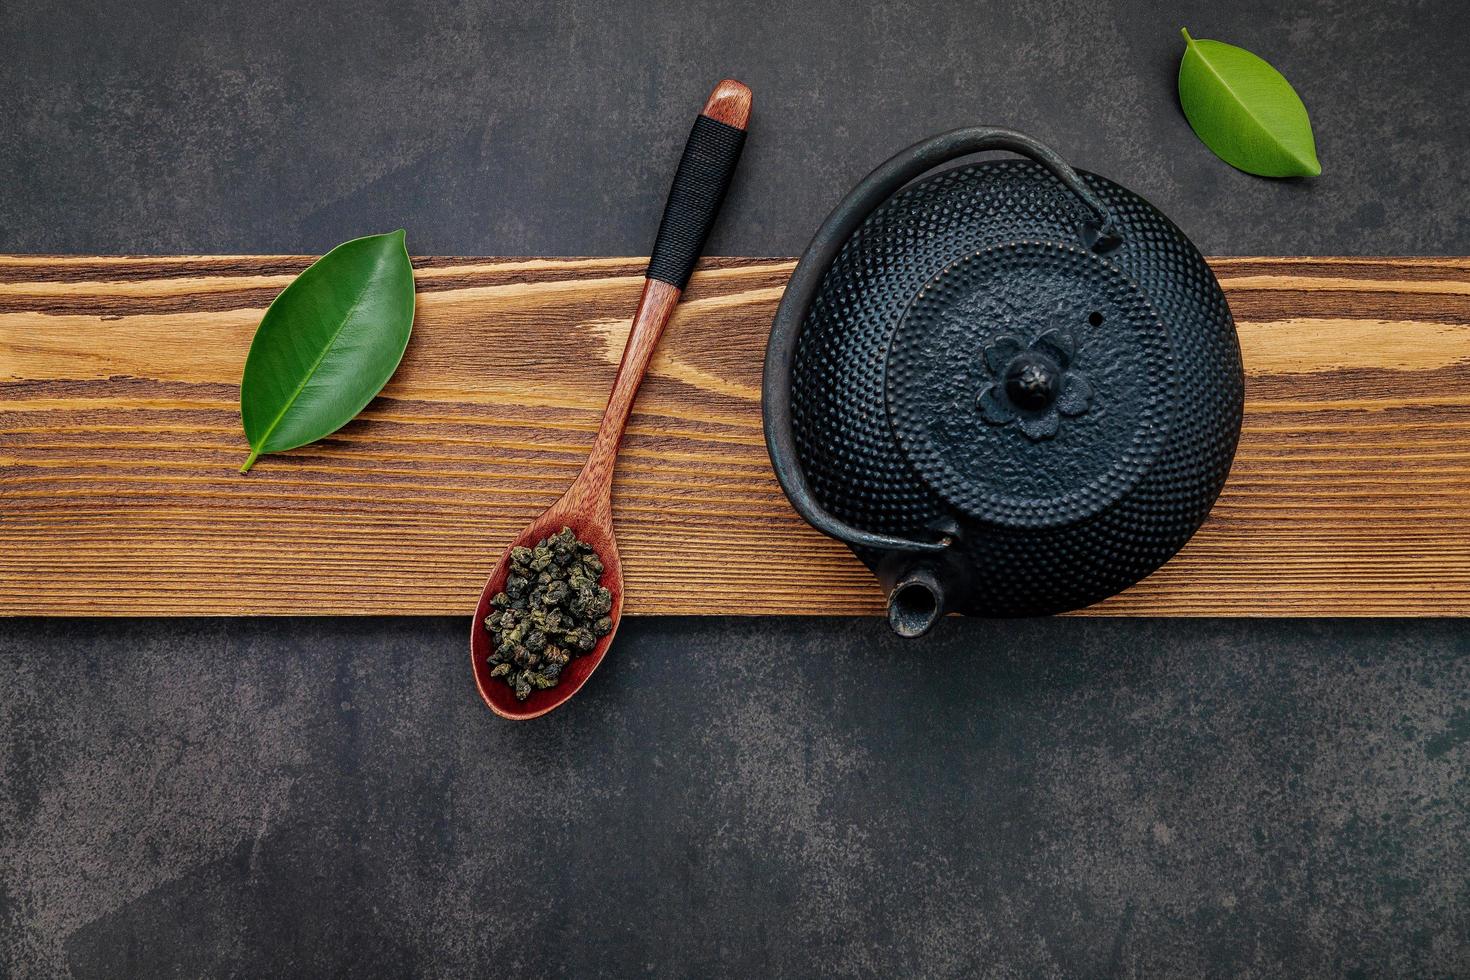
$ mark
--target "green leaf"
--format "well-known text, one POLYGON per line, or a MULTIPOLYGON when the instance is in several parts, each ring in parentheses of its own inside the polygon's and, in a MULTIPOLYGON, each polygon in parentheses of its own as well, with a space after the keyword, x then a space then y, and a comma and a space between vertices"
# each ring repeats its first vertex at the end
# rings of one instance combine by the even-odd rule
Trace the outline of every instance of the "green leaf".
POLYGON ((278 295, 265 314, 253 340, 241 382, 241 419, 251 452, 240 472, 247 472, 260 455, 295 448, 329 435, 357 415, 390 379, 402 357, 410 336, 415 302, 413 271, 406 249, 403 230, 356 239, 338 246, 305 270, 278 295))
POLYGON ((1275 68, 1247 50, 1218 41, 1193 39, 1182 29, 1186 45, 1178 76, 1179 99, 1186 117, 1198 137, 1221 159, 1244 172, 1270 177, 1315 176, 1321 173, 1307 110, 1293 88, 1275 68))

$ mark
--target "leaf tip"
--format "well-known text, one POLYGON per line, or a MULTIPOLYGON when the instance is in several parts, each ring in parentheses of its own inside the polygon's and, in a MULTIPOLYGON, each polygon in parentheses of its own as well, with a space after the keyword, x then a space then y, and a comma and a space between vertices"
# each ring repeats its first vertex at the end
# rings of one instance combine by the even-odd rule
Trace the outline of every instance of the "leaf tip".
POLYGON ((1304 176, 1315 177, 1320 175, 1322 171, 1322 167, 1315 151, 1314 147, 1307 149, 1303 156, 1303 161, 1305 168, 1304 176))
POLYGON ((1322 168, 1313 146, 1309 145, 1291 153, 1290 158, 1296 168, 1295 172, 1286 174, 1285 176, 1302 177, 1307 178, 1320 176, 1322 168))

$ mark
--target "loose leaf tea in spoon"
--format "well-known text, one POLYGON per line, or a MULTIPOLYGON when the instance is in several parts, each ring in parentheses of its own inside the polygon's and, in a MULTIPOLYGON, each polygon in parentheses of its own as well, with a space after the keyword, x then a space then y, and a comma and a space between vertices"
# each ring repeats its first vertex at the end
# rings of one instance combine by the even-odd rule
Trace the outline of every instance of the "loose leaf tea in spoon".
POLYGON ((1194 40, 1185 29, 1181 31, 1187 46, 1180 65, 1178 80, 1179 101, 1193 130, 1209 149, 1230 165, 1252 174, 1270 177, 1317 176, 1321 171, 1307 110, 1293 88, 1275 68, 1247 50, 1215 40, 1194 40))
POLYGON ((411 330, 415 303, 413 274, 402 229, 391 233, 355 239, 338 246, 305 270, 276 297, 259 325, 248 355, 241 384, 241 419, 251 451, 240 472, 247 472, 260 455, 294 448, 327 436, 355 417, 384 386, 401 361, 411 330))
POLYGON ((533 691, 557 686, 563 670, 572 658, 591 651, 598 640, 612 631, 610 590, 599 584, 605 568, 594 547, 578 539, 572 530, 564 526, 559 533, 543 538, 533 547, 514 547, 510 552, 511 569, 504 588, 491 599, 492 610, 483 622, 494 641, 488 656, 491 677, 505 681, 519 701, 525 701, 533 691))

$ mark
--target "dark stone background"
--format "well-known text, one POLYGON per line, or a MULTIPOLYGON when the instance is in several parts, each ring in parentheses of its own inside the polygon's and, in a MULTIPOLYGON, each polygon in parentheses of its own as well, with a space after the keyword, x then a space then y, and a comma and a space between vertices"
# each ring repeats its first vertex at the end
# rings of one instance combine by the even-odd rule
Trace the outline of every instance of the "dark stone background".
MULTIPOLYGON (((460 620, 0 621, 0 976, 134 976, 390 974, 736 975, 1470 975, 1470 642, 1464 622, 951 621, 923 642, 896 642, 879 620, 726 620, 630 620, 614 656, 569 710, 522 727, 495 720, 473 695, 460 620)), ((0 5, 0 251, 319 251, 354 235, 405 226, 415 253, 624 254, 646 251, 690 117, 713 80, 730 73, 757 90, 757 122, 713 252, 791 255, 845 188, 889 152, 942 128, 979 122, 1015 124, 1153 199, 1211 253, 1470 253, 1468 5, 1460 2, 1115 2, 803 4, 228 0, 203 5, 142 1, 0 5), (1180 27, 1252 47, 1288 73, 1313 111, 1325 175, 1312 183, 1256 181, 1216 162, 1190 134, 1172 95, 1180 27)))

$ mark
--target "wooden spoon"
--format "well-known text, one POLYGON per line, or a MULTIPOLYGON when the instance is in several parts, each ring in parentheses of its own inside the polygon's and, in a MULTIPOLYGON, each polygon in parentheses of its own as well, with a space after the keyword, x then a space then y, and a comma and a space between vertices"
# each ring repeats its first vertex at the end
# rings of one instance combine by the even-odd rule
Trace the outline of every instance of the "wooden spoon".
POLYGON ((742 147, 752 104, 752 92, 740 82, 727 79, 716 85, 690 135, 669 194, 643 288, 604 416, 586 463, 565 493, 506 547, 483 589, 472 624, 471 659, 476 684, 485 703, 498 715, 512 719, 530 719, 550 712, 574 695, 603 660, 620 623, 624 595, 622 571, 613 529, 611 489, 616 453, 638 389, 656 345, 681 296, 724 196, 742 147), (491 677, 487 658, 493 642, 483 622, 491 609, 491 597, 503 590, 508 575, 510 550, 518 545, 530 547, 566 526, 596 550, 605 567, 600 583, 612 593, 612 632, 600 639, 592 651, 574 658, 565 666, 557 686, 533 692, 525 702, 517 701, 510 687, 501 679, 491 677))

